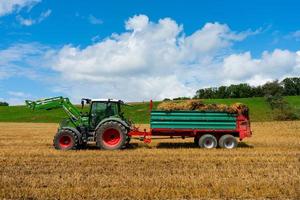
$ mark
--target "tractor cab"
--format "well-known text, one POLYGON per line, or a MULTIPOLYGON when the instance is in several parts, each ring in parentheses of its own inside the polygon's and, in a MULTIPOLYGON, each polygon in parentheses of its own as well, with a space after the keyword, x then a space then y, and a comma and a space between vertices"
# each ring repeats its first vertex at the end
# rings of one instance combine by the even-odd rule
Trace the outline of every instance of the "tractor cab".
POLYGON ((90 109, 88 114, 89 116, 89 124, 92 129, 96 128, 97 125, 104 119, 111 117, 121 117, 121 119, 123 114, 121 111, 121 105, 125 103, 124 102, 120 100, 110 99, 82 99, 82 107, 84 107, 84 103, 90 104, 90 109))

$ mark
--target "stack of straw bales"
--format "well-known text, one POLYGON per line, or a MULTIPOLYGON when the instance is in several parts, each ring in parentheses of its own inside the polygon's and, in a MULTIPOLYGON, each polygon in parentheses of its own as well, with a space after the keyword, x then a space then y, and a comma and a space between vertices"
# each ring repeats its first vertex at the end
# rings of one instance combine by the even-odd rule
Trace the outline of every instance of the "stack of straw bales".
POLYGON ((212 111, 219 112, 238 113, 244 113, 248 112, 248 107, 245 105, 241 103, 235 103, 229 106, 224 104, 206 104, 202 101, 200 100, 188 100, 184 101, 166 101, 159 104, 157 108, 158 110, 171 111, 193 110, 198 111, 212 111))

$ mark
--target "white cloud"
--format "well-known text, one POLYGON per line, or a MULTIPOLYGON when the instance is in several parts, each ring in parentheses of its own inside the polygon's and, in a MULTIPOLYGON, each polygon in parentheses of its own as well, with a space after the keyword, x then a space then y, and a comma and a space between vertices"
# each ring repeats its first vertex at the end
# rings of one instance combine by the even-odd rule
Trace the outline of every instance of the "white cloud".
POLYGON ((19 14, 16 18, 18 22, 22 25, 26 26, 30 26, 34 24, 35 24, 35 20, 31 19, 26 19, 22 17, 21 17, 19 14))
POLYGON ((103 21, 100 19, 99 19, 92 15, 89 15, 88 19, 90 23, 96 25, 103 24, 103 21))
POLYGON ((252 57, 250 52, 239 54, 234 54, 229 56, 224 59, 223 65, 221 69, 223 76, 227 83, 244 82, 248 82, 254 85, 258 85, 270 80, 275 79, 281 79, 287 76, 300 76, 300 57, 297 52, 293 52, 286 50, 275 49, 275 50, 271 52, 263 51, 261 58, 257 59, 253 58, 252 57))
POLYGON ((0 17, 3 16, 10 14, 16 11, 18 12, 20 10, 25 7, 30 7, 37 3, 41 1, 42 0, 1 0, 0 3, 0 17))
POLYGON ((22 97, 8 97, 10 98, 6 98, 2 101, 8 102, 10 106, 11 105, 24 105, 24 98, 22 97))
POLYGON ((27 99, 31 99, 32 97, 32 95, 30 94, 19 91, 8 91, 7 94, 8 92, 7 103, 8 101, 10 105, 24 105, 24 101, 27 99))
POLYGON ((126 30, 119 34, 114 34, 102 40, 96 39, 93 44, 83 48, 67 44, 60 49, 51 49, 37 45, 13 46, 5 50, 0 50, 0 73, 0 77, 10 76, 15 73, 11 69, 22 69, 24 74, 28 74, 17 62, 29 62, 24 66, 38 66, 38 64, 49 66, 49 71, 54 73, 57 81, 51 81, 53 91, 69 96, 74 100, 78 100, 82 97, 94 97, 117 98, 129 101, 170 98, 181 96, 193 96, 196 90, 205 86, 217 86, 223 84, 246 82, 255 85, 274 79, 280 79, 287 76, 300 76, 300 51, 296 52, 278 49, 263 52, 261 56, 254 58, 250 52, 234 53, 234 43, 242 41, 251 35, 258 34, 260 31, 245 31, 239 32, 231 30, 228 25, 217 23, 208 23, 189 35, 185 34, 183 26, 168 18, 161 19, 156 22, 150 21, 146 15, 139 15, 131 17, 125 23, 126 30))
POLYGON ((213 55, 215 53, 219 50, 230 46, 236 41, 242 41, 247 37, 256 34, 260 31, 251 32, 250 30, 238 33, 233 32, 226 24, 222 24, 215 22, 217 23, 206 23, 202 28, 198 30, 190 36, 186 37, 185 41, 188 53, 192 53, 195 57, 201 57, 205 54, 213 55))
POLYGON ((30 97, 31 95, 25 93, 20 91, 8 91, 8 93, 10 96, 17 97, 30 97))
POLYGON ((46 47, 37 43, 30 43, 28 44, 14 44, 9 47, 5 49, 0 49, 0 80, 8 78, 14 76, 23 76, 31 78, 37 78, 38 75, 42 70, 41 66, 46 65, 44 64, 45 60, 45 52, 50 52, 48 47, 46 47))
POLYGON ((157 23, 150 21, 148 17, 144 15, 136 15, 125 22, 126 32, 119 34, 113 34, 107 38, 83 49, 69 45, 64 46, 53 58, 52 63, 52 69, 60 73, 64 80, 64 84, 68 84, 71 89, 66 91, 70 95, 75 96, 83 96, 124 98, 127 100, 140 100, 153 98, 160 99, 167 97, 188 96, 192 96, 196 88, 201 86, 199 83, 203 77, 215 65, 214 60, 219 54, 232 46, 234 42, 241 41, 255 32, 247 31, 238 33, 230 30, 227 25, 218 23, 208 23, 191 35, 186 36, 183 31, 183 26, 178 24, 173 20, 169 18, 160 19, 157 23), (83 88, 79 89, 78 84, 84 85, 90 89, 87 90, 83 88), (73 83, 77 86, 72 87, 73 83))
POLYGON ((24 26, 29 26, 40 23, 45 20, 45 19, 51 15, 52 11, 49 9, 46 11, 41 13, 39 17, 37 19, 33 19, 29 18, 28 19, 21 17, 23 16, 18 15, 16 18, 19 23, 24 26))
POLYGON ((130 18, 129 19, 125 24, 126 30, 141 31, 146 28, 149 24, 149 18, 145 15, 135 15, 134 17, 130 18))

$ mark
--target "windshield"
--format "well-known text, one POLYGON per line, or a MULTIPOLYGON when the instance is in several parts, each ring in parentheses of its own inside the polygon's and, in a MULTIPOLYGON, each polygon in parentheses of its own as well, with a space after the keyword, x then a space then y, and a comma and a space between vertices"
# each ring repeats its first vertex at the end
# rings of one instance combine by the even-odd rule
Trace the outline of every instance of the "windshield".
POLYGON ((111 116, 118 115, 118 104, 113 102, 94 102, 92 103, 91 112, 91 125, 95 127, 100 121, 106 118, 111 116))

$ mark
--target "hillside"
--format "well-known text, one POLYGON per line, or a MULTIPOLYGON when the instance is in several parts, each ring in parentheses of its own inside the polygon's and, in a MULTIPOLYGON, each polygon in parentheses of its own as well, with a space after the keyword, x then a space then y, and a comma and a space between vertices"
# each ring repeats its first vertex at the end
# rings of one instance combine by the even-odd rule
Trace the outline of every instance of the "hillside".
MULTIPOLYGON (((24 106, 10 106, 8 107, 0 107, 0 121, 3 122, 52 122, 56 123, 65 117, 65 113, 61 109, 49 111, 32 111, 24 106)), ((252 121, 272 121, 271 110, 269 106, 261 96, 256 98, 227 99, 207 99, 203 101, 210 103, 214 103, 231 104, 235 102, 240 102, 245 104, 249 106, 250 110, 250 116, 252 121)), ((138 123, 142 123, 144 124, 149 123, 149 102, 145 103, 132 103, 130 107, 128 106, 124 106, 123 109, 126 117, 129 117, 133 122, 138 123)), ((285 98, 290 105, 296 109, 300 110, 300 96, 290 96, 285 98)), ((160 103, 155 101, 154 108, 160 103)))

